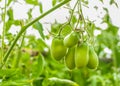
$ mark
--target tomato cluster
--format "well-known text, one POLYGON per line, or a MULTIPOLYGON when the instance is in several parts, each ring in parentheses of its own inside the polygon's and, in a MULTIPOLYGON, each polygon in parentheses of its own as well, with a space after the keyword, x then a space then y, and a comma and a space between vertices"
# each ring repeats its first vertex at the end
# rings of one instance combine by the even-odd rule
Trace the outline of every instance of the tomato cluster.
POLYGON ((78 68, 78 69, 80 68, 87 67, 91 69, 96 69, 98 65, 99 62, 98 57, 93 47, 88 45, 88 44, 84 42, 82 43, 79 42, 80 37, 79 32, 73 31, 64 38, 60 37, 61 36, 55 37, 53 38, 51 46, 51 53, 53 58, 58 61, 64 58, 66 66, 70 69, 78 68))

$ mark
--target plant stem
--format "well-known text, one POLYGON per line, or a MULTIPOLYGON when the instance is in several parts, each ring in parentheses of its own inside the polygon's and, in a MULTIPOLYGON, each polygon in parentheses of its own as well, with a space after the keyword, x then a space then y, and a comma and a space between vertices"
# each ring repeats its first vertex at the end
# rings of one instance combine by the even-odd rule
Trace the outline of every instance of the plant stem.
POLYGON ((115 80, 114 78, 115 84, 115 86, 119 85, 119 81, 117 80, 119 80, 117 75, 118 75, 117 65, 117 61, 116 57, 117 59, 116 54, 115 49, 116 51, 115 47, 116 48, 114 43, 112 41, 111 46, 112 44, 111 48, 113 53, 112 52, 113 56, 113 63, 115 70, 114 68, 114 73, 116 73, 116 75, 113 75, 117 78, 115 80))
POLYGON ((71 21, 73 17, 74 12, 79 0, 77 1, 76 2, 72 10, 70 18, 68 22, 67 22, 63 25, 62 26, 60 29, 59 34, 58 32, 58 36, 60 36, 63 29, 66 25, 71 25, 71 21))
POLYGON ((2 38, 2 45, 1 58, 1 62, 2 64, 2 60, 4 56, 4 42, 5 30, 6 26, 5 22, 6 16, 6 6, 7 0, 5 0, 4 15, 3 18, 3 25, 2 38))
POLYGON ((70 23, 73 17, 74 12, 77 5, 79 1, 80 0, 77 0, 77 1, 74 6, 70 17, 69 23, 70 23))
POLYGON ((81 4, 79 4, 80 8, 81 15, 83 19, 84 24, 84 28, 88 35, 89 38, 90 36, 90 35, 87 29, 86 28, 86 22, 83 14, 82 7, 81 0, 80 1, 79 3, 81 4))
POLYGON ((21 40, 21 43, 19 47, 18 48, 17 53, 17 57, 15 59, 14 68, 17 68, 19 66, 20 58, 22 54, 21 55, 21 50, 24 40, 26 32, 27 31, 25 31, 21 40))
POLYGON ((10 53, 15 45, 17 41, 20 37, 25 30, 26 32, 26 29, 37 21, 44 17, 58 8, 70 1, 72 0, 66 0, 57 5, 52 8, 38 17, 29 23, 22 27, 21 31, 19 32, 12 44, 6 53, 3 60, 3 66, 7 60, 8 57, 10 53))

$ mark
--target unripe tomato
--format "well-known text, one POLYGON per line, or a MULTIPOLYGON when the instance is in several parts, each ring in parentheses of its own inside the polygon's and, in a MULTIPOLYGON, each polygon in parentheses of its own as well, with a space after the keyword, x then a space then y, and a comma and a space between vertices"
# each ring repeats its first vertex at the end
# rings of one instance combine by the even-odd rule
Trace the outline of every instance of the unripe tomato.
POLYGON ((75 64, 77 68, 81 68, 86 66, 88 64, 89 56, 89 46, 85 43, 81 44, 83 45, 79 45, 76 47, 75 54, 75 64))
POLYGON ((61 60, 66 54, 67 49, 64 45, 63 42, 63 38, 58 37, 54 37, 56 38, 53 38, 51 46, 51 55, 57 60, 61 60))
POLYGON ((66 66, 70 69, 74 69, 75 67, 75 47, 71 47, 73 48, 69 48, 67 53, 65 57, 65 62, 66 66))
POLYGON ((99 63, 98 57, 93 47, 91 46, 90 45, 89 52, 89 60, 87 66, 88 68, 92 69, 96 69, 99 63))
POLYGON ((51 25, 51 33, 55 34, 59 34, 58 33, 60 29, 61 24, 57 23, 55 23, 51 25))
POLYGON ((77 32, 71 32, 71 33, 67 35, 64 39, 64 45, 67 47, 71 47, 77 44, 79 40, 79 33, 77 32))

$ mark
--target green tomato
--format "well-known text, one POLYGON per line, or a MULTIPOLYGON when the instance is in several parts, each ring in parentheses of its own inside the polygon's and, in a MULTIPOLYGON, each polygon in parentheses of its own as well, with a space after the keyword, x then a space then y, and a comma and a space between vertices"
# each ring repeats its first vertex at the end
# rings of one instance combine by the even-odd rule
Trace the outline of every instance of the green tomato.
POLYGON ((90 45, 89 52, 89 60, 87 66, 88 68, 92 69, 96 69, 98 66, 99 62, 98 57, 93 47, 91 46, 90 45))
POLYGON ((64 38, 64 45, 67 47, 71 47, 77 44, 79 40, 79 33, 77 32, 72 32, 64 38))
POLYGON ((54 37, 56 38, 53 38, 51 46, 51 55, 57 60, 61 60, 66 54, 67 49, 64 45, 63 42, 63 38, 58 37, 54 37))
POLYGON ((67 53, 65 57, 65 62, 66 66, 70 69, 74 69, 75 67, 75 47, 71 47, 73 48, 69 48, 67 53))
POLYGON ((60 29, 61 24, 57 23, 55 23, 51 25, 51 33, 55 34, 59 34, 58 33, 60 29))
POLYGON ((85 43, 81 44, 83 45, 79 45, 76 47, 75 54, 75 64, 77 68, 81 68, 86 66, 88 64, 89 56, 89 46, 85 43))

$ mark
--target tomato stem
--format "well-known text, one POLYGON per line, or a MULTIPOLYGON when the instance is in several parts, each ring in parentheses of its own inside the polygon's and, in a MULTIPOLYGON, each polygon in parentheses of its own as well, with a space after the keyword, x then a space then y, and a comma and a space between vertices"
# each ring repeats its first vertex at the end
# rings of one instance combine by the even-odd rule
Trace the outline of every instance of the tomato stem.
POLYGON ((13 64, 14 68, 17 68, 19 66, 20 58, 22 54, 21 53, 21 49, 23 45, 24 39, 26 34, 26 30, 23 34, 22 38, 21 39, 21 43, 19 47, 18 48, 17 53, 17 57, 15 59, 15 63, 13 64))
POLYGON ((36 22, 41 19, 55 10, 65 4, 69 2, 70 1, 72 0, 64 0, 64 1, 55 6, 49 10, 38 17, 29 23, 22 27, 20 31, 17 35, 15 39, 12 44, 8 50, 5 54, 3 59, 3 63, 1 67, 2 68, 5 63, 6 62, 8 57, 15 45, 18 39, 19 39, 23 32, 25 32, 27 28, 36 22))
MULTIPOLYGON (((63 27, 67 26, 65 25, 70 25, 71 27, 71 20, 72 20, 75 9, 79 1, 80 0, 77 0, 77 1, 74 6, 72 10, 71 15, 69 21, 62 25, 62 27, 61 27, 59 32, 58 35, 59 36, 60 36, 63 29, 63 27)), ((73 30, 74 30, 74 29, 73 28, 73 30)))
POLYGON ((5 24, 6 16, 6 9, 7 5, 6 7, 7 3, 7 0, 5 0, 5 4, 4 2, 5 5, 4 10, 3 21, 3 25, 2 38, 2 46, 1 57, 0 61, 2 64, 2 60, 4 55, 4 39, 5 35, 6 23, 5 24))
POLYGON ((84 25, 84 29, 87 33, 89 39, 90 35, 86 27, 87 27, 86 24, 86 22, 83 14, 82 7, 82 3, 81 2, 83 1, 80 0, 79 4, 80 8, 81 15, 83 19, 84 25))
POLYGON ((77 1, 74 6, 72 11, 71 14, 69 22, 70 25, 71 20, 72 20, 75 9, 79 1, 80 0, 77 0, 77 1))

